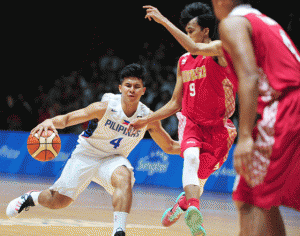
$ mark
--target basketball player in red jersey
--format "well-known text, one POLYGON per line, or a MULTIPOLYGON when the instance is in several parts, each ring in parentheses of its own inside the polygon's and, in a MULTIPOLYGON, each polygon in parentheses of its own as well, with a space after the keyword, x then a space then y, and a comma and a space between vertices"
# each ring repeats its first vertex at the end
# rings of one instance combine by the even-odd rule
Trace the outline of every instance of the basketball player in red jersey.
POLYGON ((181 110, 177 115, 179 122, 179 138, 181 145, 181 155, 184 159, 183 176, 183 184, 184 192, 177 198, 176 203, 173 207, 165 211, 161 221, 164 226, 170 226, 178 220, 181 214, 185 212, 185 220, 193 235, 206 235, 204 228, 202 227, 203 219, 199 210, 200 206, 199 199, 203 192, 204 185, 208 177, 226 161, 230 149, 236 136, 236 130, 233 124, 228 118, 233 114, 235 107, 235 96, 238 83, 226 75, 225 70, 227 64, 223 56, 221 41, 212 41, 211 38, 214 32, 215 19, 211 10, 205 3, 194 3, 185 7, 181 14, 181 22, 187 33, 187 35, 176 27, 155 8, 151 6, 144 6, 147 10, 146 18, 153 20, 163 25, 189 53, 184 54, 179 60, 177 71, 177 80, 174 92, 170 101, 162 108, 150 115, 131 123, 131 128, 138 129, 149 123, 166 118, 181 110))
POLYGON ((287 34, 277 22, 263 14, 249 5, 249 0, 212 0, 216 17, 220 20, 219 31, 224 48, 224 52, 232 72, 238 78, 239 84, 240 119, 239 126, 239 137, 234 156, 234 165, 240 177, 236 183, 236 188, 233 194, 233 198, 238 208, 240 220, 240 235, 285 235, 284 224, 279 209, 280 204, 300 211, 300 99, 300 54, 287 34), (255 126, 255 123, 257 113, 262 115, 255 126))

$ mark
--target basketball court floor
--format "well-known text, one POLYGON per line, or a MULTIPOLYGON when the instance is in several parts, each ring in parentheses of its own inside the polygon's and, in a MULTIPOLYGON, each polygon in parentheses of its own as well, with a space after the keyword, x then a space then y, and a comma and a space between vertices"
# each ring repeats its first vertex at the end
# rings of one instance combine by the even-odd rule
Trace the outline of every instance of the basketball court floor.
MULTIPOLYGON (((40 206, 35 207, 24 213, 14 220, 7 219, 5 212, 8 204, 11 200, 30 190, 42 190, 49 187, 53 183, 53 179, 45 179, 41 180, 36 177, 31 178, 18 176, 9 176, 0 173, 0 236, 16 236, 20 235, 25 236, 75 236, 79 235, 92 236, 96 235, 103 236, 110 236, 113 228, 113 209, 111 203, 111 197, 98 185, 92 184, 82 193, 74 203, 65 209, 53 210, 47 209, 40 206)), ((136 236, 141 235, 154 236, 169 235, 173 236, 186 235, 190 235, 190 232, 184 221, 183 215, 177 223, 168 228, 162 227, 160 220, 164 210, 172 206, 182 189, 161 188, 142 186, 135 186, 133 190, 133 202, 132 209, 127 221, 126 235, 131 235, 136 236)), ((238 217, 230 194, 211 193, 205 192, 201 200, 201 207, 204 218, 204 225, 208 236, 229 236, 238 235, 238 217)), ((300 235, 300 213, 287 208, 282 207, 281 211, 283 215, 286 226, 287 235, 292 236, 300 235)))

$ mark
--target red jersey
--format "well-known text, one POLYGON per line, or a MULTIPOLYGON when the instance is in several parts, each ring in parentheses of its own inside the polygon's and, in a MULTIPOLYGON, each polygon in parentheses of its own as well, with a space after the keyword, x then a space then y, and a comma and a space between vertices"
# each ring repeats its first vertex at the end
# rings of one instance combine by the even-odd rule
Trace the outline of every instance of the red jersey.
MULTIPOLYGON (((300 55, 293 43, 280 25, 273 20, 254 9, 249 5, 241 5, 232 10, 229 16, 243 16, 248 19, 252 27, 252 36, 251 38, 256 59, 261 75, 258 81, 259 96, 258 99, 258 111, 261 115, 253 131, 254 146, 251 158, 247 163, 251 180, 246 182, 243 176, 240 177, 233 194, 234 201, 240 201, 266 209, 276 206, 284 205, 296 209, 300 211, 300 174, 299 170, 300 166, 300 135, 300 55)), ((232 62, 229 54, 225 52, 226 57, 231 73, 236 76, 232 62)))
POLYGON ((237 81, 235 77, 228 77, 225 72, 225 68, 216 63, 212 57, 198 55, 197 57, 193 57, 190 53, 185 53, 179 60, 180 70, 182 74, 183 86, 182 114, 190 119, 195 123, 200 125, 207 126, 224 125, 228 118, 234 113, 235 107, 235 97, 237 89, 237 81))
MULTIPOLYGON (((259 82, 259 93, 258 110, 261 114, 264 105, 269 103, 280 96, 285 94, 293 90, 300 88, 300 55, 294 44, 286 33, 277 22, 256 10, 249 5, 242 5, 235 8, 230 14, 230 16, 243 16, 247 18, 251 24, 252 28, 252 42, 255 54, 257 64, 260 69, 261 75, 259 82)), ((235 76, 234 68, 229 54, 225 50, 225 56, 233 75, 235 76)))

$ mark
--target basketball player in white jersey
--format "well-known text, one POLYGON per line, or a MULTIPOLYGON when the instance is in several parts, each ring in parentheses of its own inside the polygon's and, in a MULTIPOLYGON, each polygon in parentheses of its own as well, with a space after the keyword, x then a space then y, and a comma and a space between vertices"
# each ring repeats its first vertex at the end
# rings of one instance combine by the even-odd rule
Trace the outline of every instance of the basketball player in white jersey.
POLYGON ((34 191, 30 191, 10 202, 6 212, 8 217, 12 218, 17 216, 26 209, 39 204, 50 209, 59 209, 69 206, 88 185, 92 181, 97 183, 105 188, 107 192, 113 196, 112 203, 114 210, 114 223, 113 236, 125 236, 126 217, 130 211, 132 202, 132 187, 135 181, 134 177, 133 168, 127 158, 129 154, 140 141, 147 130, 156 143, 167 153, 172 154, 180 154, 180 147, 179 143, 173 140, 162 127, 160 122, 154 122, 139 130, 134 134, 127 132, 127 128, 130 122, 137 118, 146 116, 151 112, 148 107, 140 102, 140 98, 145 93, 145 89, 143 82, 146 72, 145 68, 137 64, 132 64, 125 67, 121 72, 119 89, 121 94, 117 95, 109 93, 104 95, 101 101, 92 104, 85 108, 46 120, 40 124, 31 131, 32 135, 36 134, 40 136, 42 131, 50 129, 57 133, 57 129, 62 129, 66 127, 90 121, 88 129, 78 136, 78 144, 67 162, 59 179, 48 189, 41 192, 34 191))

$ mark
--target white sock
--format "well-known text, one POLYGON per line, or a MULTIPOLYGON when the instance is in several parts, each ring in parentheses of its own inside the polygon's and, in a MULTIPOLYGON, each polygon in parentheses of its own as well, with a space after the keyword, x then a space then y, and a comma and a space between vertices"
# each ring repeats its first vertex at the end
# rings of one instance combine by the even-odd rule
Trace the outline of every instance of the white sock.
POLYGON ((198 168, 199 170, 200 158, 199 160, 200 151, 199 147, 192 147, 187 149, 186 149, 183 154, 184 156, 184 162, 182 180, 183 184, 183 188, 188 185, 198 185, 199 187, 198 168))
POLYGON ((39 205, 38 200, 38 198, 41 192, 32 192, 31 195, 32 198, 35 205, 35 206, 39 205))
POLYGON ((114 212, 114 225, 113 234, 111 235, 115 236, 114 235, 117 231, 121 231, 121 230, 125 232, 127 216, 129 214, 125 212, 114 212))

